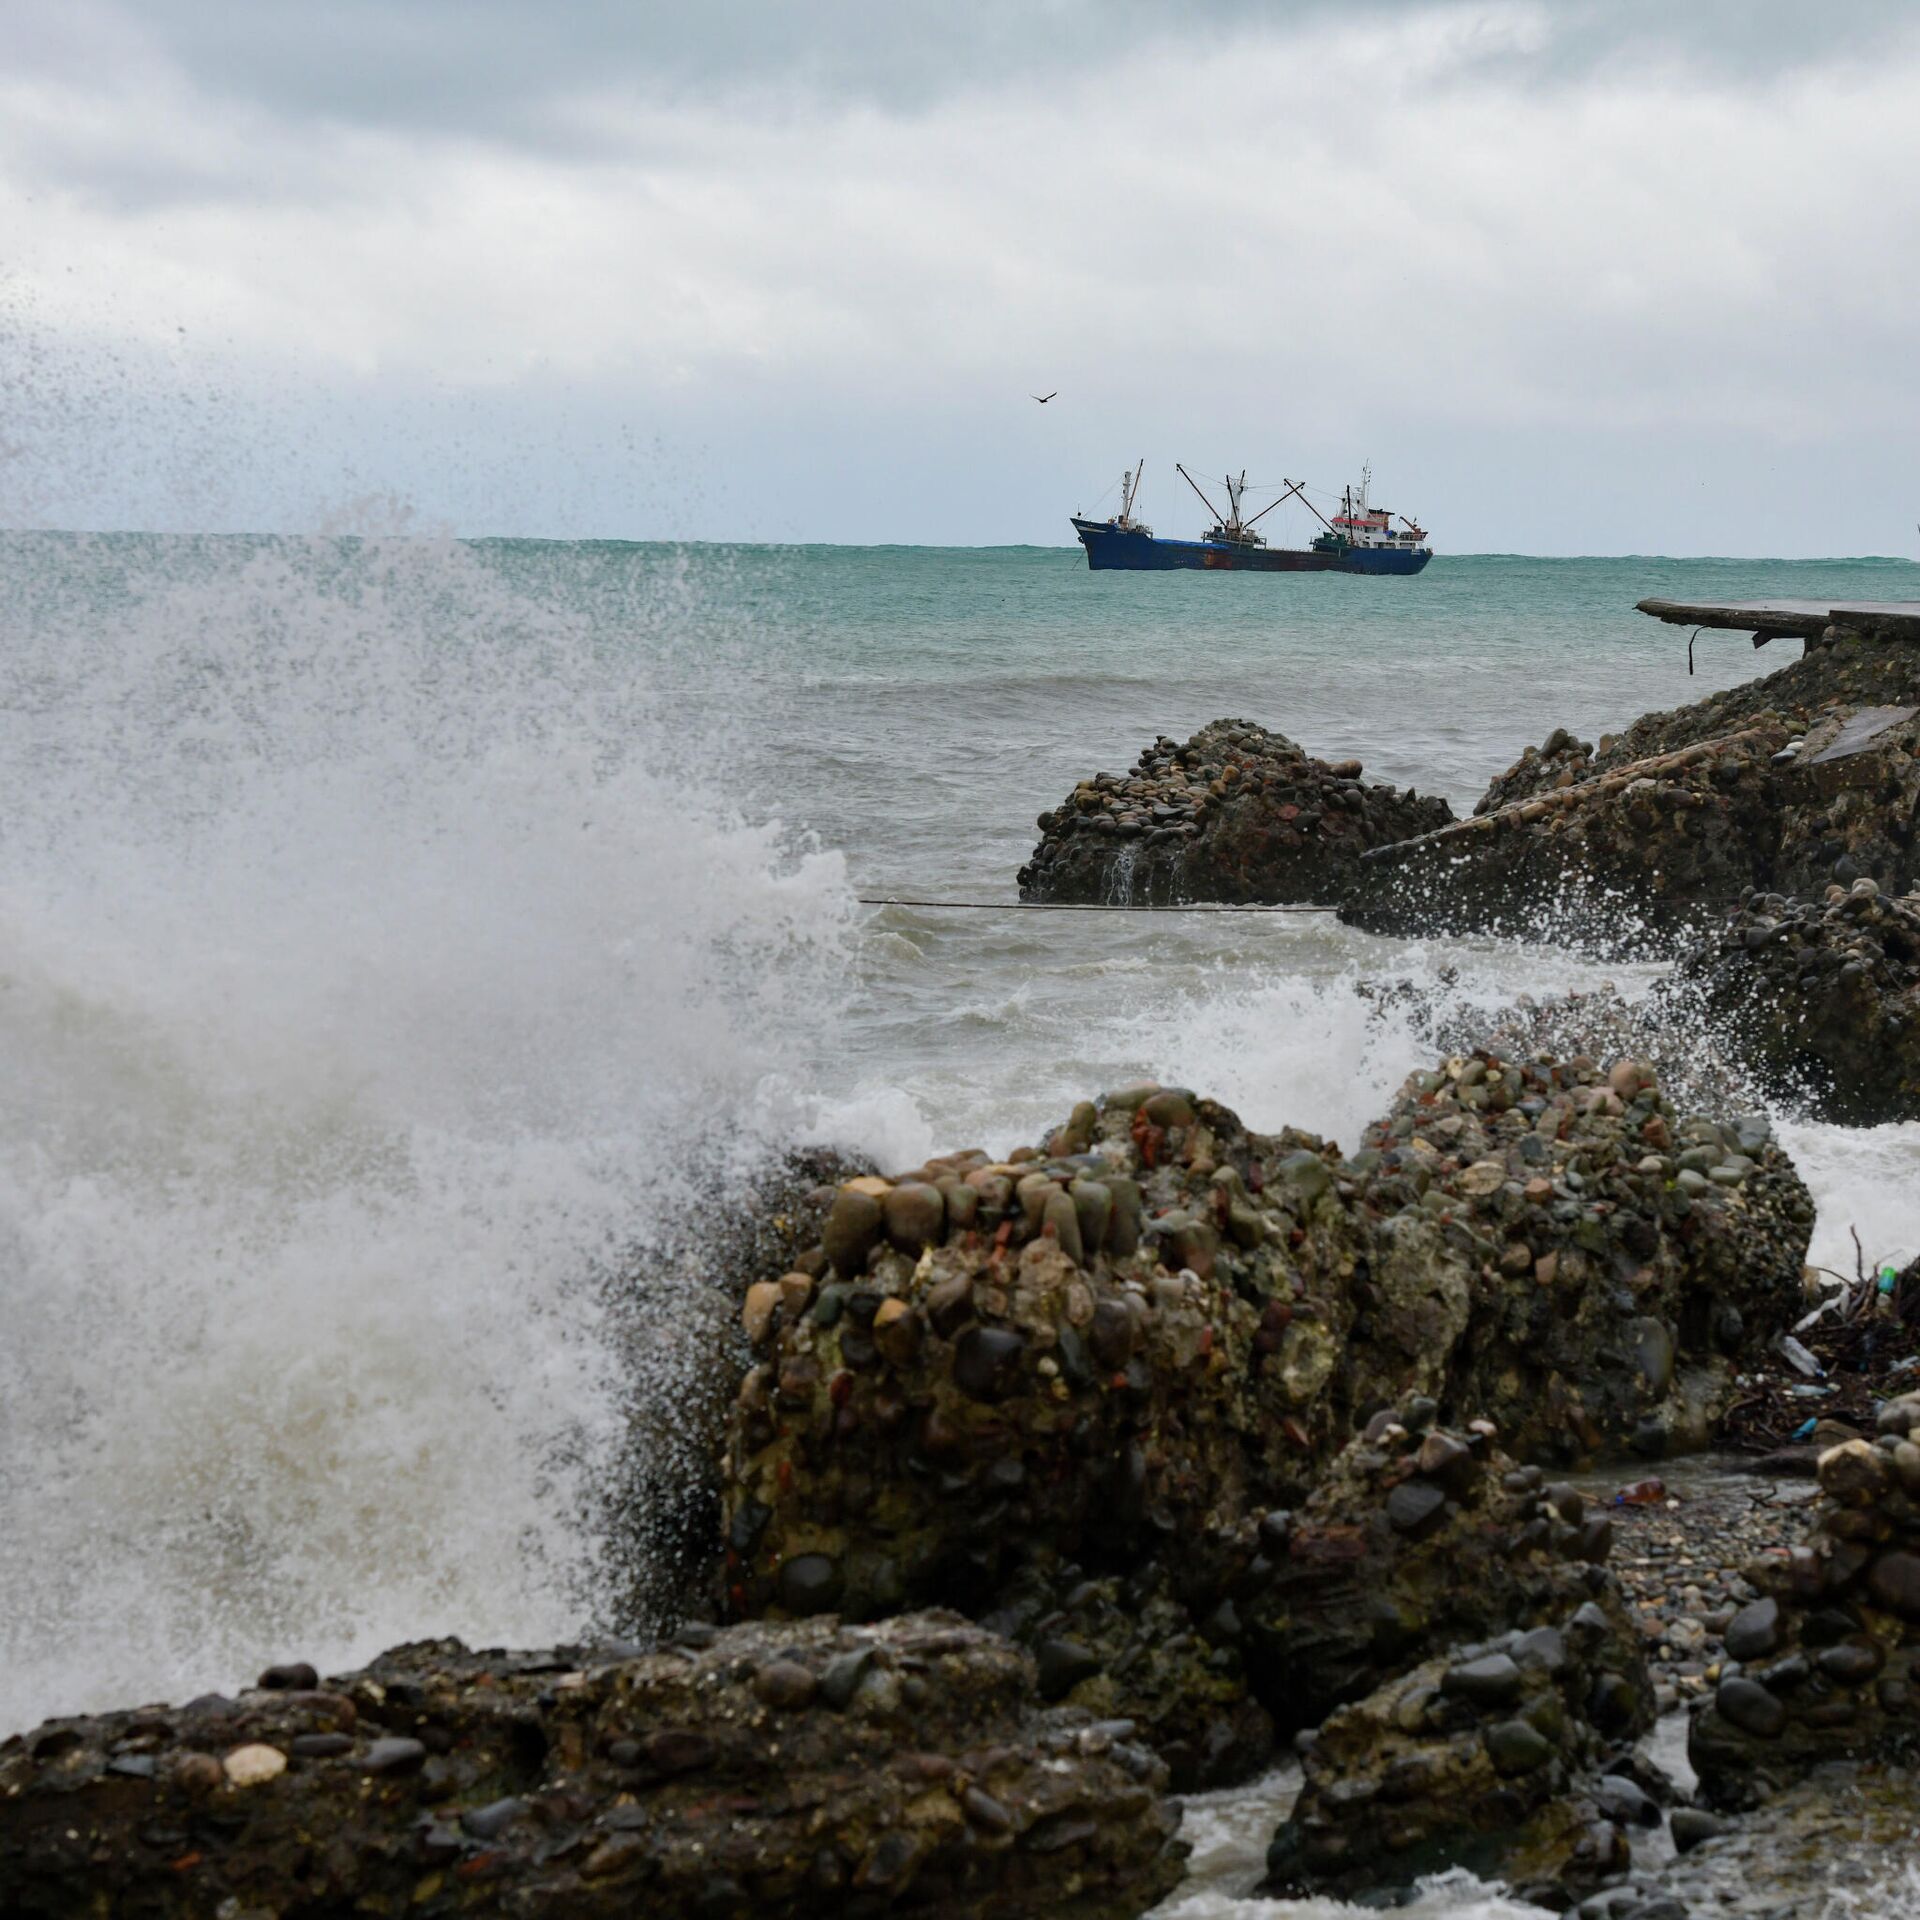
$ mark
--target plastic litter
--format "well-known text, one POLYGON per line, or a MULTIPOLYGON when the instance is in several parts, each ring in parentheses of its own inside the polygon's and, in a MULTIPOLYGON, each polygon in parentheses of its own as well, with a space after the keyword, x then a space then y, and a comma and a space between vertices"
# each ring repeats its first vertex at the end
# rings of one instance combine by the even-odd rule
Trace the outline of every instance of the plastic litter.
POLYGON ((1797 1371, 1810 1378, 1817 1379, 1823 1376, 1825 1370, 1813 1353, 1791 1334, 1781 1336, 1777 1347, 1782 1355, 1797 1371))
POLYGON ((1797 1443, 1810 1438, 1819 1424, 1817 1417, 1810 1417, 1794 1430, 1790 1437, 1791 1442, 1797 1443))
POLYGON ((1667 1498, 1666 1484, 1656 1476, 1629 1485, 1616 1492, 1610 1504, 1614 1506, 1633 1506, 1658 1504, 1667 1498))

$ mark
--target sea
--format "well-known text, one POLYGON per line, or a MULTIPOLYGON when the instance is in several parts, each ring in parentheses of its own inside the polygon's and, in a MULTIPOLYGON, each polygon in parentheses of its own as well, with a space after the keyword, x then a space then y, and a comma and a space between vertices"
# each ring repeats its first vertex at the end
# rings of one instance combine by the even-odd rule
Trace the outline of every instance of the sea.
MULTIPOLYGON (((610 1480, 631 1472, 635 1401, 653 1410, 672 1475, 673 1413, 712 1359, 697 1331, 701 1235, 785 1147, 826 1142, 910 1166, 932 1151, 1032 1141, 1084 1096, 1145 1074, 1214 1094, 1262 1129, 1293 1122, 1350 1143, 1433 1047, 1413 1008, 1359 990, 1407 980, 1441 1003, 1484 1006, 1601 981, 1644 992, 1652 972, 1496 940, 1381 940, 1317 915, 1043 913, 1014 907, 1037 815, 1096 769, 1124 770, 1151 740, 1237 715, 1467 810, 1490 777, 1559 725, 1585 738, 1789 663, 1797 645, 1683 631, 1635 613, 1640 597, 1920 598, 1914 562, 1439 556, 1421 577, 1089 574, 1077 549, 767 547, 460 540, 376 529, 309 539, 0 533, 0 1733, 54 1714, 231 1689, 276 1659, 342 1669, 406 1638, 535 1645, 620 1627, 610 1480), (637 1343, 621 1287, 639 1273, 649 1321, 637 1343)), ((1920 1125, 1848 1131, 1775 1116, 1820 1208, 1813 1260, 1838 1270, 1920 1253, 1920 1125)), ((1203 1872, 1171 1904, 1186 1920, 1316 1910, 1247 1900, 1285 1775, 1191 1809, 1203 1872)), ((1455 1881, 1423 1894, 1422 1912, 1493 1920, 1518 1908, 1499 1891, 1455 1881)))

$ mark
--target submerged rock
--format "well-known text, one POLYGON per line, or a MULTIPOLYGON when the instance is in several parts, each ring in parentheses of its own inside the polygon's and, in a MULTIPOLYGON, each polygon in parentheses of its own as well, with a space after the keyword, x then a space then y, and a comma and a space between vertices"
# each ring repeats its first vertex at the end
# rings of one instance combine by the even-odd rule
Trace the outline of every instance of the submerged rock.
POLYGON ((1892 897, 1864 878, 1848 888, 1830 887, 1819 905, 1774 894, 1750 895, 1714 936, 1685 955, 1676 971, 1726 1050, 1738 1058, 1770 1096, 1805 1107, 1818 1117, 1850 1126, 1920 1120, 1920 894, 1892 897))
POLYGON ((1040 816, 1041 840, 1018 878, 1023 899, 1146 905, 1196 901, 1332 903, 1342 897, 1358 875, 1361 851, 1430 831, 1453 818, 1446 800, 1361 782, 1359 761, 1325 763, 1285 737, 1244 720, 1222 720, 1205 727, 1182 746, 1162 736, 1125 778, 1101 774, 1079 784, 1060 806, 1040 816))
POLYGON ((0 1909, 35 1916, 381 1913, 690 1917, 742 1920, 869 1910, 955 1920, 1033 1913, 1113 1920, 1142 1913, 1179 1880, 1184 1855, 1160 1764, 1118 1728, 1038 1704, 1030 1658, 954 1615, 929 1614, 862 1629, 824 1622, 687 1635, 679 1646, 619 1657, 575 1647, 542 1654, 472 1653, 453 1640, 401 1648, 314 1691, 256 1691, 225 1701, 56 1721, 0 1747, 0 1909))

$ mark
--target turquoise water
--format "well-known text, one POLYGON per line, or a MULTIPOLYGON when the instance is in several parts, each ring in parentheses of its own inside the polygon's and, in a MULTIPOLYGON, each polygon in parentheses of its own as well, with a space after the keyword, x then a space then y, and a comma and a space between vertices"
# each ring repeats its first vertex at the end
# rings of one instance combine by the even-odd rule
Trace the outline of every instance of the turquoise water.
POLYGON ((769 803, 806 821, 847 851, 861 880, 888 887, 910 883, 924 860, 971 886, 1006 886, 1031 845, 1031 817, 1093 768, 1123 768, 1158 731, 1181 736, 1227 713, 1260 720, 1330 758, 1364 757, 1369 775, 1472 803, 1493 773, 1560 724, 1590 738, 1653 707, 1677 704, 1788 662, 1793 644, 1754 652, 1746 635, 1702 634, 1689 680, 1686 632, 1634 612, 1639 598, 1920 598, 1920 565, 1904 560, 1768 561, 1440 556, 1416 580, 1376 581, 1337 575, 1092 575, 1075 549, 661 548, 489 543, 478 551, 531 593, 567 597, 596 574, 601 597, 670 569, 743 628, 728 670, 780 713, 746 748, 769 803))
MULTIPOLYGON (((1091 770, 1125 767, 1151 738, 1238 714, 1464 806, 1527 745, 1561 724, 1588 736, 1787 662, 1789 647, 1703 634, 1689 680, 1685 636, 1632 611, 1643 595, 1920 598, 1911 563, 1441 558, 1412 582, 1320 576, 1089 575, 1077 550, 741 549, 402 540, 181 540, 0 535, 0 769, 0 1303, 0 1721, 232 1684, 278 1658, 338 1667, 428 1632, 533 1645, 592 1625, 607 1584, 594 1500, 634 1409, 633 1355, 613 1341, 595 1276, 661 1243, 769 1146, 825 1137, 900 1166, 941 1148, 1030 1140, 1091 1090, 1146 1073, 1209 1090, 1266 1128, 1293 1121, 1350 1141, 1431 1044, 1403 1013, 1384 1017, 1354 986, 1410 978, 1457 1003, 1596 981, 1599 969, 1538 947, 1373 940, 1318 917, 1097 916, 865 907, 862 894, 1010 901, 1040 812, 1091 770)), ((1816 1259, 1919 1252, 1920 1127, 1851 1135, 1781 1119, 1822 1207, 1816 1259)), ((644 1405, 672 1408, 703 1350, 669 1305, 638 1383, 644 1405)))

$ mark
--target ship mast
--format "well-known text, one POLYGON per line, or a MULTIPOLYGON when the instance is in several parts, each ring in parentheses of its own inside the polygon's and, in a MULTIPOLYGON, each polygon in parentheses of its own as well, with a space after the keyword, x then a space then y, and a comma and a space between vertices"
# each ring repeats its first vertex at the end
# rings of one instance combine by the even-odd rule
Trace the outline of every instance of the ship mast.
POLYGON ((1260 519, 1300 491, 1304 484, 1287 481, 1283 478, 1283 490, 1275 499, 1245 522, 1245 526, 1248 530, 1260 519))
POLYGON ((1176 470, 1201 500, 1203 504, 1214 517, 1216 524, 1224 525, 1224 518, 1180 463, 1176 462, 1176 470))
MULTIPOLYGON (((1283 484, 1289 487, 1301 500, 1329 532, 1337 535, 1337 530, 1329 520, 1320 511, 1307 496, 1304 490, 1304 482, 1287 482, 1283 480, 1283 484)), ((1280 503, 1276 500, 1275 505, 1280 503)))

